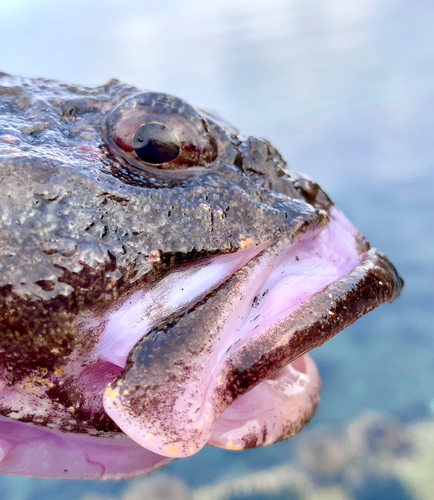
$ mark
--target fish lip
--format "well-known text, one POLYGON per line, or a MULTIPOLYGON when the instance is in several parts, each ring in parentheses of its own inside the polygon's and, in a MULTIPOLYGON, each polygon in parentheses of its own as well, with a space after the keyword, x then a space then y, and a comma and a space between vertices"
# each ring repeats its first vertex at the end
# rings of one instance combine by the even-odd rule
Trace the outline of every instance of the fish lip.
POLYGON ((347 274, 307 300, 282 322, 276 324, 259 339, 254 337, 228 359, 219 375, 222 382, 216 389, 212 398, 225 401, 228 408, 215 420, 208 444, 222 448, 240 450, 252 447, 250 440, 255 447, 269 445, 293 437, 314 417, 319 401, 319 392, 321 385, 317 368, 307 353, 320 346, 362 316, 384 302, 391 302, 399 296, 404 283, 394 267, 382 253, 375 249, 370 249, 362 255, 360 264, 347 274), (310 372, 302 384, 302 389, 288 394, 289 399, 276 396, 275 391, 268 387, 268 381, 281 373, 301 359, 305 359, 310 366, 310 372), (254 409, 253 414, 245 417, 246 407, 254 409), (268 409, 273 400, 276 410, 271 413, 268 409), (280 339, 279 345, 275 347, 276 337, 280 339), (250 434, 245 434, 245 429, 251 429, 250 434))
MULTIPOLYGON (((345 228, 341 234, 351 235, 341 245, 353 248, 348 255, 344 251, 342 258, 347 261, 339 277, 324 285, 293 310, 289 316, 267 328, 265 333, 240 343, 241 347, 224 356, 221 369, 208 371, 211 385, 196 391, 203 368, 199 363, 187 365, 179 354, 179 346, 183 345, 193 358, 211 349, 207 343, 198 345, 189 337, 194 330, 200 330, 218 319, 219 310, 214 308, 216 314, 197 324, 197 319, 203 312, 213 310, 207 297, 185 313, 170 319, 148 335, 132 352, 122 376, 109 386, 104 397, 105 410, 120 428, 143 446, 163 455, 180 457, 195 453, 205 444, 202 423, 196 430, 194 422, 216 421, 223 411, 246 392, 268 378, 281 368, 329 339, 360 317, 384 302, 395 300, 404 284, 393 266, 384 255, 369 246, 357 230, 332 206, 328 212, 336 227, 345 228), (177 406, 178 391, 183 391, 182 399, 186 402, 193 400, 182 410, 184 417, 172 416, 179 413, 177 406), (154 430, 161 425, 162 438, 153 443, 155 436, 154 430), (154 350, 163 354, 155 366, 154 350), (193 378, 185 378, 182 371, 186 366, 193 378), (143 438, 131 431, 131 426, 142 433, 143 438), (187 379, 192 389, 183 389, 187 379), (205 409, 197 413, 196 404, 205 409), (170 341, 170 335, 175 335, 175 341, 170 341), (142 379, 145 372, 147 379, 142 379)), ((212 305, 224 298, 237 297, 236 285, 228 290, 236 281, 243 283, 242 275, 258 265, 258 260, 264 262, 289 242, 289 248, 295 243, 279 240, 255 257, 239 271, 209 295, 212 305)), ((332 229, 322 244, 333 241, 334 234, 332 229)), ((212 326, 215 335, 220 335, 218 326, 212 326)), ((244 302, 250 305, 248 295, 244 295, 244 302)), ((314 236, 323 234, 323 227, 314 236)), ((203 357, 207 364, 210 358, 203 357)), ((301 242, 306 243, 301 234, 301 242)))
POLYGON ((360 264, 347 274, 307 300, 284 321, 273 326, 261 340, 261 350, 268 353, 252 360, 252 353, 258 350, 255 344, 259 339, 253 339, 241 349, 237 351, 227 363, 224 376, 231 399, 235 400, 243 393, 242 389, 247 384, 252 387, 252 380, 265 380, 278 370, 313 349, 322 345, 358 319, 385 302, 392 302, 400 295, 404 282, 393 265, 385 255, 373 247, 362 255, 360 264), (276 336, 280 337, 281 345, 273 348, 276 336))

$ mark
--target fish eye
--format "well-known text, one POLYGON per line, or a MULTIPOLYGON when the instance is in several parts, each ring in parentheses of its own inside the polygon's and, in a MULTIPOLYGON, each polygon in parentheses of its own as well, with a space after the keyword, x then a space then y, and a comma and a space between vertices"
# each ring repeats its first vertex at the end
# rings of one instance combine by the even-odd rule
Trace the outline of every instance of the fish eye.
POLYGON ((181 99, 167 94, 152 92, 144 92, 126 99, 108 113, 103 122, 103 134, 105 141, 109 148, 115 155, 124 159, 130 167, 154 174, 175 178, 182 178, 203 173, 212 167, 218 155, 217 144, 209 129, 207 122, 196 109, 181 99))

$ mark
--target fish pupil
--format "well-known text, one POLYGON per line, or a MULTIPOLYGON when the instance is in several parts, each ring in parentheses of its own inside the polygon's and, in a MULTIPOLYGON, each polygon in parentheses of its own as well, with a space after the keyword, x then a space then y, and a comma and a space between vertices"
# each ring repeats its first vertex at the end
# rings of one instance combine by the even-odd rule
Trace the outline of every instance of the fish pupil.
POLYGON ((136 133, 133 140, 133 147, 138 157, 146 163, 155 164, 163 164, 168 163, 176 159, 180 153, 180 147, 179 142, 174 132, 164 125, 156 122, 152 122, 144 125, 139 128, 136 133))

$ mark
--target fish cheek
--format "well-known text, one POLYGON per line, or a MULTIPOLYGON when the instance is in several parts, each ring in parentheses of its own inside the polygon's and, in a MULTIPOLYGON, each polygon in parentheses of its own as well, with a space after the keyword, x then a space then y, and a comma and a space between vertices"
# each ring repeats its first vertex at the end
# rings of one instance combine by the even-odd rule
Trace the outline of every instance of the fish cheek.
POLYGON ((39 370, 53 372, 55 368, 63 365, 67 356, 72 352, 74 344, 74 331, 72 326, 73 320, 72 315, 67 313, 67 306, 51 301, 47 303, 33 301, 16 296, 13 301, 14 307, 10 306, 10 301, 0 305, 1 312, 0 319, 1 342, 0 347, 0 363, 4 370, 9 383, 13 384, 27 376, 31 373, 39 370))

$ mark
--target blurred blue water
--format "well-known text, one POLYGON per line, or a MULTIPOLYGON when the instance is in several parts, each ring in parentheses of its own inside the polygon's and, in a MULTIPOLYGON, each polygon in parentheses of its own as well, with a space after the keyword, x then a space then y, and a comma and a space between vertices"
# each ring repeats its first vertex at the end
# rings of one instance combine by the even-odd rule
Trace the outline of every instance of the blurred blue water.
MULTIPOLYGON (((44 76, 91 85, 100 84, 113 77, 146 88, 174 93, 193 103, 214 109, 246 133, 268 137, 295 169, 307 173, 321 185, 368 239, 390 257, 406 281, 405 291, 397 304, 382 306, 314 353, 324 381, 322 404, 311 426, 323 424, 344 425, 368 409, 389 412, 406 423, 432 416, 434 396, 434 152, 434 3, 430 0, 253 0, 223 0, 214 3, 198 0, 155 2, 109 0, 101 2, 39 0, 33 1, 0 2, 0 70, 25 76, 44 76)), ((297 440, 239 454, 208 448, 197 456, 174 463, 165 471, 195 486, 283 463, 292 455, 297 440)), ((33 500, 52 498, 80 498, 93 491, 112 496, 124 489, 124 483, 91 483, 52 481, 0 477, 0 499, 33 500)))

